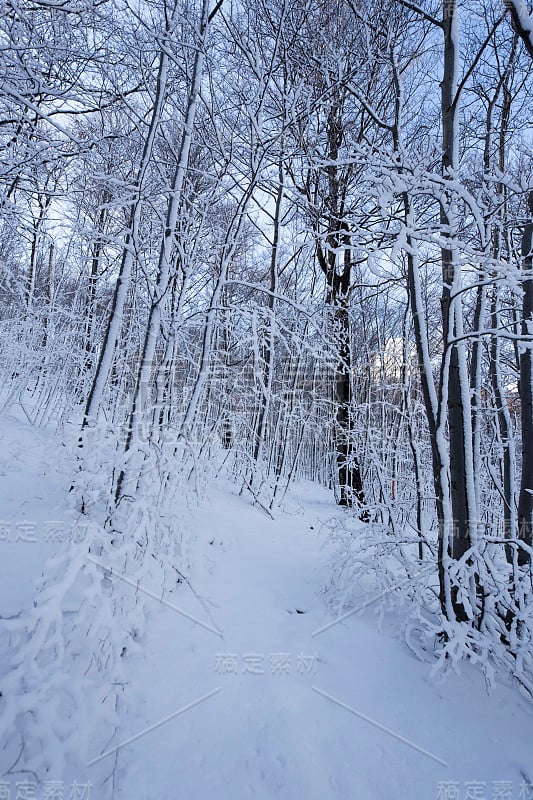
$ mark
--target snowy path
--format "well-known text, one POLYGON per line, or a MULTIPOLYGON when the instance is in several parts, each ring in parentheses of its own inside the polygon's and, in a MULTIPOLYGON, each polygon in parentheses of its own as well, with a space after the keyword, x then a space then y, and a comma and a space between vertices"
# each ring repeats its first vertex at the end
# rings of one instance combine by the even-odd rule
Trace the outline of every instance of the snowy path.
POLYGON ((145 699, 144 719, 150 725, 215 690, 220 691, 126 748, 119 759, 126 767, 120 796, 139 800, 165 797, 228 800, 252 798, 377 800, 383 798, 436 799, 446 783, 457 782, 464 797, 471 782, 485 783, 485 797, 492 798, 496 782, 508 781, 518 799, 524 770, 531 775, 532 712, 514 691, 502 687, 487 697, 480 675, 467 667, 464 674, 436 688, 427 682, 428 665, 418 663, 401 643, 376 631, 372 616, 353 617, 314 638, 312 633, 331 620, 319 592, 327 577, 327 556, 319 542, 320 522, 336 512, 328 495, 317 490, 321 500, 312 500, 307 486, 301 513, 272 521, 242 498, 221 491, 196 517, 197 551, 204 553, 202 565, 192 571, 193 585, 207 605, 207 610, 184 584, 171 595, 173 603, 224 632, 221 639, 170 610, 155 610, 150 621, 150 649, 134 674, 145 699), (391 731, 386 733, 312 689, 317 688, 391 731), (446 763, 446 767, 392 735, 401 736, 446 763))
MULTIPOLYGON (((523 782, 533 783, 533 711, 514 689, 501 686, 487 696, 479 671, 465 665, 462 674, 437 687, 428 682, 428 665, 419 662, 393 633, 379 633, 373 609, 354 615, 317 636, 312 634, 332 620, 320 591, 328 578, 328 557, 321 523, 340 512, 327 492, 308 485, 297 489, 290 514, 278 514, 275 521, 227 488, 219 487, 200 509, 180 514, 194 533, 190 545, 190 586, 182 582, 164 599, 209 626, 202 627, 171 608, 145 597, 148 621, 139 652, 125 658, 127 704, 131 711, 111 746, 138 735, 137 739, 119 750, 114 775, 118 800, 270 800, 427 800, 443 798, 494 800, 498 786, 507 788, 501 799, 526 800, 533 795, 520 790, 523 782), (447 767, 398 738, 402 737, 446 763, 447 767), (334 703, 312 687, 349 707, 334 703), (369 720, 389 729, 389 733, 375 727, 369 720), (149 725, 156 728, 139 736, 149 725), (221 630, 221 638, 208 628, 221 630)), ((67 508, 68 469, 59 438, 31 428, 21 420, 4 418, 0 431, 2 450, 1 516, 12 541, 2 541, 0 614, 12 614, 31 604, 33 583, 58 544, 50 534, 61 523, 66 531, 74 513, 67 508), (18 529, 36 541, 14 540, 18 529)), ((115 758, 109 755, 76 777, 79 782, 93 781, 92 800, 98 798, 98 783, 113 772, 115 758)), ((90 755, 97 756, 106 743, 92 740, 89 726, 90 755)))

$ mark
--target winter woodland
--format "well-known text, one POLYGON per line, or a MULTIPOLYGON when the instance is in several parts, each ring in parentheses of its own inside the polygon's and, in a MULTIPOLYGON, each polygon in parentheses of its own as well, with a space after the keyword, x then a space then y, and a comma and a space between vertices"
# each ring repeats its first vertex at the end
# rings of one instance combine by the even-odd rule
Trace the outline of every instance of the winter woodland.
MULTIPOLYGON (((533 702, 533 12, 528 2, 454 0, 2 0, 0 6, 0 404, 3 416, 18 408, 26 424, 63 444, 70 471, 64 485, 70 532, 45 569, 28 611, 2 615, 1 715, 4 774, 65 775, 76 758, 71 721, 84 702, 100 708, 89 756, 118 743, 128 657, 143 648, 149 599, 112 581, 114 571, 127 576, 132 586, 150 584, 159 598, 188 581, 196 552, 180 527, 181 508, 203 507, 219 485, 230 485, 268 527, 283 515, 294 485, 312 485, 329 496, 331 524, 326 534, 331 553, 325 593, 336 613, 346 613, 363 597, 380 595, 381 612, 397 614, 402 639, 433 674, 447 674, 470 661, 489 684, 502 679, 533 702)), ((102 763, 100 798, 114 788, 113 768, 102 763)))

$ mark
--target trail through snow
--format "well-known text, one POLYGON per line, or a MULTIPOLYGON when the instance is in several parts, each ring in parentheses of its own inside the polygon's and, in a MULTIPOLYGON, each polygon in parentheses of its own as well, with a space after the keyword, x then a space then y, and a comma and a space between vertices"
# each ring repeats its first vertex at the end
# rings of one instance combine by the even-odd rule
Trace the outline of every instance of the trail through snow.
MULTIPOLYGON (((124 694, 130 711, 109 747, 131 740, 117 751, 99 759, 107 743, 88 740, 94 762, 76 780, 93 782, 91 798, 98 798, 100 782, 108 776, 115 784, 114 796, 130 800, 248 800, 300 800, 430 800, 434 798, 495 798, 497 786, 506 783, 511 800, 527 799, 522 786, 533 781, 533 712, 515 688, 500 685, 488 695, 479 672, 467 664, 460 675, 434 686, 428 679, 428 664, 418 662, 388 624, 380 633, 374 606, 315 634, 333 620, 322 591, 329 574, 325 521, 346 512, 335 507, 330 493, 308 483, 295 488, 284 513, 278 512, 274 521, 227 485, 219 484, 199 508, 180 511, 183 525, 193 532, 188 541, 188 566, 179 565, 186 578, 164 597, 167 606, 150 597, 143 598, 148 616, 140 650, 126 656, 124 694), (444 787, 456 785, 457 794, 444 795, 444 787)), ((19 521, 32 521, 37 542, 1 541, 3 586, 0 591, 1 615, 14 614, 31 604, 31 587, 58 542, 44 541, 42 522, 72 518, 67 506, 68 465, 58 455, 62 450, 58 437, 31 429, 12 417, 2 423, 2 518, 13 533, 19 521)), ((121 583, 118 591, 136 591, 121 583)), ((158 586, 145 586, 157 595, 158 586)))
POLYGON ((210 507, 201 509, 195 517, 196 553, 204 553, 190 575, 197 597, 182 583, 171 602, 223 632, 223 639, 191 623, 172 610, 154 610, 149 623, 149 647, 135 671, 145 699, 145 720, 149 725, 217 689, 221 690, 133 744, 129 755, 124 751, 126 797, 220 798, 344 799, 437 798, 446 784, 458 784, 466 798, 469 784, 484 783, 487 799, 498 782, 510 782, 518 799, 523 773, 531 772, 532 715, 526 704, 513 689, 500 687, 487 697, 481 675, 467 665, 463 675, 436 687, 428 682, 428 665, 420 663, 393 635, 378 632, 374 611, 352 616, 316 636, 317 631, 332 620, 321 591, 328 578, 328 553, 321 540, 322 523, 338 512, 328 492, 308 485, 299 487, 292 513, 273 520, 230 491, 213 492, 210 507))

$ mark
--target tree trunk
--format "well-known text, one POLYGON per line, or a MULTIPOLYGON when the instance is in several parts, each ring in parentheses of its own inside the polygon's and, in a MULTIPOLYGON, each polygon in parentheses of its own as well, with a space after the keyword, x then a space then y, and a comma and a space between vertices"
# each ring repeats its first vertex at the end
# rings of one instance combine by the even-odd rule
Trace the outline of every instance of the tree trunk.
MULTIPOLYGON (((128 452, 141 424, 142 412, 142 392, 149 384, 152 372, 156 343, 159 335, 162 310, 171 277, 171 258, 179 212, 182 203, 183 189, 192 142, 204 63, 209 16, 209 0, 203 0, 202 11, 196 53, 193 68, 188 102, 179 154, 169 196, 164 233, 159 254, 157 277, 146 327, 141 357, 127 430, 127 434, 124 451, 128 452)), ((115 492, 116 501, 120 500, 125 471, 121 471, 118 477, 115 492)))
MULTIPOLYGON (((461 271, 453 239, 456 229, 454 203, 450 193, 441 203, 441 236, 449 241, 441 249, 443 288, 441 300, 444 351, 441 375, 440 398, 441 404, 447 403, 449 440, 450 490, 453 518, 452 529, 440 544, 440 558, 457 561, 462 558, 472 545, 477 524, 475 493, 471 403, 465 345, 461 340, 463 319, 461 284, 461 271)), ((444 70, 441 89, 442 137, 442 172, 444 179, 455 179, 459 163, 458 96, 459 26, 456 0, 443 0, 444 70)), ((462 603, 457 601, 459 586, 453 586, 451 599, 457 621, 465 621, 469 618, 462 603)), ((440 432, 443 435, 444 410, 442 406, 440 432)), ((441 598, 441 605, 445 606, 447 598, 441 598)))
MULTIPOLYGON (((143 199, 144 179, 152 157, 155 139, 161 120, 166 94, 169 60, 167 45, 176 14, 168 21, 159 57, 159 63, 155 98, 148 132, 134 186, 134 197, 130 213, 129 225, 125 238, 120 268, 115 287, 111 310, 95 374, 87 400, 82 426, 82 434, 91 421, 96 420, 103 396, 112 368, 114 355, 121 331, 125 305, 135 259, 135 248, 141 221, 143 199)), ((83 439, 80 435, 79 446, 83 445, 83 439)))
MULTIPOLYGON (((520 357, 520 382, 519 389, 521 404, 522 449, 522 470, 518 509, 518 529, 519 539, 530 549, 533 544, 533 387, 532 383, 533 375, 532 363, 533 357, 533 255, 533 221, 525 227, 522 242, 523 270, 523 283, 522 334, 524 339, 521 344, 520 357)), ((524 566, 530 562, 530 552, 521 547, 518 556, 519 565, 524 566)), ((533 191, 529 197, 529 209, 533 214, 533 191)))

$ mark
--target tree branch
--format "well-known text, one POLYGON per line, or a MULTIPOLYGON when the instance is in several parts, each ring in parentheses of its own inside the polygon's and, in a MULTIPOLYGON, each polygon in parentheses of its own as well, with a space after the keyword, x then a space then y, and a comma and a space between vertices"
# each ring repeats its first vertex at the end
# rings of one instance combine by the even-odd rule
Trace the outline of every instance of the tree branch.
POLYGON ((526 8, 523 0, 504 0, 504 4, 506 8, 510 13, 511 17, 511 23, 514 30, 521 38, 531 58, 533 58, 533 18, 526 8))

